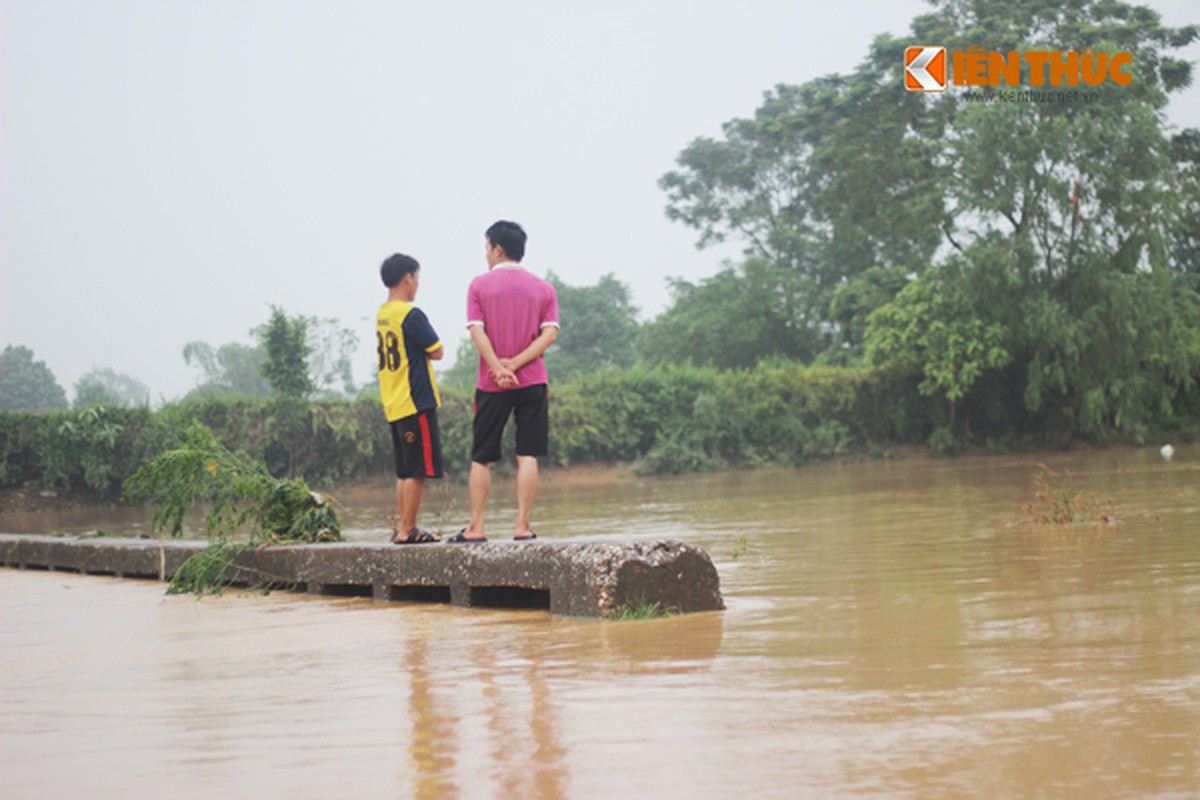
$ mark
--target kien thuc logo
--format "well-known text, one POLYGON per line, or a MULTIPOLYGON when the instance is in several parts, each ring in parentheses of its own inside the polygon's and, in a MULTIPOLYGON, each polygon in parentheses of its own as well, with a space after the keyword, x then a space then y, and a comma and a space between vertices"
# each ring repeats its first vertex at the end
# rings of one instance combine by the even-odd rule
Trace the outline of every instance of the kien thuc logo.
POLYGON ((1128 52, 1062 51, 1039 50, 1002 52, 985 50, 973 46, 964 51, 948 52, 945 47, 929 46, 909 46, 904 51, 904 86, 910 92, 943 92, 951 84, 958 86, 1019 86, 1026 80, 1031 87, 1052 86, 1098 86, 1106 82, 1127 87, 1132 81, 1132 54, 1128 52))
POLYGON ((927 92, 941 92, 946 90, 949 78, 946 47, 911 46, 905 49, 904 58, 904 78, 905 88, 910 91, 927 92))

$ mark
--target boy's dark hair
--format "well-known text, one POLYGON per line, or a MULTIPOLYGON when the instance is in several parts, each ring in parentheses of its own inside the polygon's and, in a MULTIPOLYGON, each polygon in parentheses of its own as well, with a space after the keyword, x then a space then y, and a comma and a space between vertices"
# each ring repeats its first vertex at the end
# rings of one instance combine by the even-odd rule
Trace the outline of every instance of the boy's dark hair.
POLYGON ((406 275, 419 271, 420 266, 417 260, 407 255, 397 253, 387 258, 381 266, 380 272, 383 283, 390 288, 397 286, 406 275))
POLYGON ((487 229, 486 234, 487 240, 493 245, 498 245, 503 249, 506 256, 515 262, 520 262, 523 258, 527 236, 525 232, 518 223, 504 220, 496 222, 487 229))

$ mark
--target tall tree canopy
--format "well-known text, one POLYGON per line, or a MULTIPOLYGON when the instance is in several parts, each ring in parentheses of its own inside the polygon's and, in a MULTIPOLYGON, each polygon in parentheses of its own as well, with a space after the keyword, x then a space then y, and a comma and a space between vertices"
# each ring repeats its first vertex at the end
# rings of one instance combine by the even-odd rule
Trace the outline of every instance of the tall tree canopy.
POLYGON ((557 379, 613 366, 630 366, 635 359, 639 326, 636 307, 632 304, 629 287, 610 273, 601 277, 594 286, 570 286, 552 272, 546 278, 555 288, 558 298, 560 319, 566 321, 555 343, 545 356, 547 367, 557 379))
POLYGON ((268 322, 250 331, 260 341, 252 345, 228 343, 216 348, 203 341, 188 342, 183 351, 185 362, 202 370, 201 384, 192 394, 217 395, 233 394, 266 397, 281 394, 267 373, 275 374, 275 380, 294 381, 294 375, 285 374, 303 369, 306 381, 296 381, 296 387, 305 391, 300 396, 330 397, 353 396, 356 392, 352 376, 351 356, 358 339, 355 332, 342 326, 337 320, 287 315, 282 309, 272 307, 272 315, 268 322), (268 340, 272 341, 284 367, 269 367, 268 340))
POLYGON ((289 316, 280 307, 272 306, 272 312, 268 322, 257 330, 265 350, 266 358, 262 366, 262 372, 278 395, 285 398, 303 399, 313 392, 315 384, 309 373, 308 361, 311 349, 307 341, 308 320, 301 316, 289 316))
MULTIPOLYGON (((936 0, 932 12, 914 19, 911 39, 877 38, 856 72, 771 90, 753 119, 726 122, 722 140, 697 139, 680 156, 678 169, 662 177, 670 216, 700 231, 699 245, 735 238, 746 244, 746 263, 718 277, 727 286, 763 285, 762 273, 770 274, 775 310, 808 339, 790 356, 844 362, 869 353, 876 362, 925 374, 924 390, 947 401, 948 415, 974 388, 1016 384, 1019 406, 1011 424, 1050 435, 1065 428, 1101 437, 1108 431, 1140 432, 1152 415, 1162 419, 1195 391, 1200 369, 1200 299, 1197 294, 1200 133, 1171 131, 1164 117, 1168 94, 1190 84, 1192 67, 1169 53, 1197 39, 1198 27, 1169 28, 1152 9, 1108 0, 1024 0, 1002 4, 936 0), (914 43, 943 45, 952 51, 1131 53, 1131 83, 1078 86, 1072 102, 957 87, 936 95, 908 92, 901 87, 903 48, 914 43)), ((697 293, 684 284, 674 306, 650 327, 677 323, 697 293)), ((683 355, 688 343, 677 339, 673 358, 683 355)), ((695 337, 697 356, 712 346, 695 337)), ((1031 85, 1026 61, 1021 83, 1031 85)))
POLYGON ((903 47, 880 39, 856 74, 828 76, 798 87, 782 85, 767 93, 753 120, 733 120, 724 125, 725 140, 697 139, 678 157, 679 168, 659 181, 669 196, 668 216, 700 231, 698 246, 735 239, 745 243, 746 264, 755 266, 754 276, 744 267, 732 276, 738 285, 772 285, 788 324, 803 341, 781 354, 808 359, 831 347, 840 347, 854 328, 843 330, 833 311, 835 297, 841 295, 841 314, 852 318, 856 312, 845 307, 850 296, 875 297, 874 291, 847 293, 847 288, 897 272, 902 275, 926 267, 942 241, 947 218, 937 162, 936 123, 920 99, 898 88, 896 73, 903 47))
POLYGON ((150 391, 143 383, 132 377, 109 368, 93 368, 76 382, 74 406, 81 407, 99 404, 132 407, 148 405, 150 401, 150 391))
POLYGON ((342 326, 337 319, 308 317, 306 321, 306 342, 309 349, 308 366, 310 378, 318 396, 353 396, 356 392, 352 371, 352 356, 358 341, 357 333, 352 329, 342 326))
POLYGON ((260 345, 248 345, 236 343, 228 343, 216 348, 206 342, 194 341, 185 345, 183 352, 185 363, 202 370, 201 384, 194 390, 192 394, 213 395, 224 395, 273 396, 273 389, 262 373, 262 366, 266 358, 265 349, 260 345))
POLYGON ((802 360, 811 359, 818 347, 812 328, 805 325, 797 306, 803 301, 803 294, 785 283, 793 274, 764 258, 749 258, 739 269, 727 267, 714 276, 696 283, 675 279, 670 284, 673 301, 671 307, 643 327, 640 342, 640 354, 651 364, 691 363, 716 366, 722 369, 751 367, 763 358, 775 357, 802 360))
POLYGON ((0 355, 0 408, 9 410, 67 409, 66 394, 44 362, 35 360, 33 352, 28 347, 8 345, 0 355))

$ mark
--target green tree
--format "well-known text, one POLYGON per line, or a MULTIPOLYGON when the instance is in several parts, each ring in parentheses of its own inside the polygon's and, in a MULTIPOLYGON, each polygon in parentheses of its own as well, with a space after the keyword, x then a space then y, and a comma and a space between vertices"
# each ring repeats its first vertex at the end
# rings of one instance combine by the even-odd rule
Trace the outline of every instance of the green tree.
POLYGON ((820 347, 816 331, 801 322, 794 308, 799 294, 780 286, 790 275, 763 258, 751 258, 740 268, 728 267, 713 277, 694 283, 678 279, 671 281, 672 305, 643 328, 639 351, 651 364, 689 363, 716 366, 723 369, 752 367, 762 359, 772 357, 804 360, 812 358, 820 347))
POLYGON ((565 323, 555 343, 545 356, 547 367, 554 379, 561 379, 607 367, 631 365, 635 359, 639 326, 636 307, 632 303, 628 286, 611 274, 603 275, 594 286, 570 286, 552 273, 547 278, 557 291, 560 317, 565 323))
POLYGON ((315 390, 322 397, 354 397, 356 390, 352 373, 352 357, 358 342, 358 335, 354 330, 342 326, 337 320, 309 317, 306 321, 306 342, 309 349, 308 365, 309 375, 315 390))
POLYGON ((861 347, 862 325, 842 326, 844 318, 862 317, 871 310, 847 307, 852 300, 880 301, 875 292, 844 292, 844 288, 874 270, 910 272, 926 267, 942 240, 944 170, 936 162, 936 131, 941 120, 916 97, 897 89, 891 75, 901 56, 885 39, 878 41, 859 70, 849 76, 828 76, 797 87, 782 85, 767 93, 753 119, 734 119, 723 126, 724 140, 697 139, 678 157, 678 169, 663 176, 659 184, 668 194, 667 216, 700 231, 699 247, 733 239, 745 243, 746 273, 754 261, 757 283, 765 273, 778 296, 788 326, 809 332, 799 357, 809 358, 823 348, 861 347), (840 291, 840 307, 832 307, 840 291))
POLYGON ((109 368, 93 368, 76 382, 74 406, 78 408, 98 404, 131 407, 149 405, 150 393, 146 386, 138 380, 109 368))
POLYGON ((203 374, 202 383, 190 394, 195 395, 242 395, 256 397, 274 396, 274 391, 270 383, 264 376, 262 370, 266 360, 266 352, 262 345, 248 345, 236 343, 227 343, 215 349, 209 344, 201 341, 193 341, 184 346, 183 355, 186 364, 199 368, 203 374))
POLYGON ((64 409, 68 406, 65 392, 57 382, 53 374, 43 361, 35 361, 33 352, 28 347, 8 345, 0 355, 0 408, 12 410, 64 409))
POLYGON ((1170 260, 1184 277, 1188 287, 1200 292, 1200 130, 1186 129, 1171 138, 1171 155, 1174 167, 1173 176, 1174 182, 1168 194, 1177 201, 1170 210, 1173 220, 1169 227, 1171 238, 1169 245, 1171 249, 1170 260))
MULTIPOLYGON (((748 257, 765 259, 792 324, 820 340, 826 363, 854 363, 866 337, 874 337, 873 356, 921 370, 931 393, 969 405, 973 386, 994 385, 1000 373, 1022 384, 1012 419, 1025 428, 1056 436, 1066 430, 1101 438, 1114 430, 1138 435, 1152 418, 1169 421, 1200 376, 1200 326, 1196 315, 1200 132, 1169 133, 1163 116, 1168 94, 1190 84, 1191 66, 1169 53, 1196 40, 1200 27, 1169 28, 1152 9, 1118 2, 1083 0, 990 4, 935 0, 932 12, 914 19, 911 38, 877 37, 857 71, 769 92, 754 118, 726 123, 723 140, 696 139, 661 183, 669 195, 668 215, 700 231, 700 245, 735 237, 745 243, 748 257), (1133 83, 1087 86, 1086 103, 969 102, 967 92, 908 93, 897 86, 903 48, 914 41, 938 42, 953 50, 1131 52, 1133 83), (976 341, 983 349, 973 354, 955 348, 960 341, 976 341), (950 293, 947 302, 933 302, 932 286, 950 293), (913 319, 917 308, 945 319, 913 319), (979 292, 990 285, 1004 291, 989 297, 979 292), (1009 358, 979 358, 1002 350, 1009 358)), ((683 291, 675 306, 730 302, 717 294, 683 291)), ((719 318, 718 311, 688 308, 686 319, 719 318)), ((749 261, 721 280, 733 287, 749 261)), ((702 329, 694 325, 674 331, 675 337, 702 329)), ((713 344, 696 337, 697 346, 710 351, 713 344)))
POLYGON ((262 366, 262 373, 281 397, 292 399, 302 399, 307 397, 315 390, 315 384, 309 373, 308 359, 311 352, 307 339, 308 319, 302 316, 288 316, 279 306, 272 306, 272 313, 267 323, 257 330, 266 354, 266 359, 262 366))
POLYGON ((1190 83, 1190 65, 1166 54, 1195 40, 1200 29, 1163 27, 1158 14, 1148 8, 1109 2, 1058 2, 1027 6, 986 6, 943 3, 913 25, 919 35, 938 36, 950 46, 1005 50, 1071 49, 1095 54, 1127 51, 1133 54, 1133 80, 1127 87, 1109 83, 1087 88, 1094 97, 1087 103, 967 103, 956 92, 928 102, 953 109, 954 124, 945 128, 938 156, 953 178, 946 184, 954 224, 948 240, 971 260, 971 271, 1004 270, 1013 280, 1004 305, 1019 312, 1007 321, 1006 348, 1024 368, 1024 404, 1033 425, 1051 432, 1078 431, 1099 438, 1113 430, 1140 435, 1151 418, 1167 413, 1194 384, 1200 368, 1200 322, 1186 244, 1198 198, 1191 170, 1194 154, 1181 144, 1192 136, 1170 138, 1163 119, 1168 94, 1190 83))
MULTIPOLYGON (((277 392, 263 372, 269 356, 261 335, 267 330, 265 325, 250 332, 261 340, 255 345, 228 343, 216 348, 203 341, 188 342, 183 351, 185 363, 202 371, 202 383, 190 394, 197 395, 242 395, 256 397, 273 397, 277 392)), ((357 343, 357 335, 334 319, 288 317, 284 320, 291 324, 301 320, 305 326, 305 342, 308 349, 306 368, 313 387, 312 392, 319 398, 352 397, 358 392, 352 377, 352 355, 357 343)))
POLYGON ((923 395, 944 397, 948 410, 947 431, 954 438, 957 405, 985 372, 1005 366, 1011 358, 1004 345, 1007 338, 1004 325, 987 321, 988 312, 969 297, 960 272, 968 267, 966 259, 957 257, 938 268, 929 270, 910 283, 891 301, 870 314, 866 336, 868 353, 872 361, 921 372, 923 379, 917 387, 923 395))

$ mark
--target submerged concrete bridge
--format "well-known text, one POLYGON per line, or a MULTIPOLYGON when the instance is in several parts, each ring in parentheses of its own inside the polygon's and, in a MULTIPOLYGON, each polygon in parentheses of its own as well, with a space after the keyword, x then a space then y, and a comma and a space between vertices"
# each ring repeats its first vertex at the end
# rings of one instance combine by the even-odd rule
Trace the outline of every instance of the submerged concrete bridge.
MULTIPOLYGON (((292 585, 317 594, 370 596, 379 601, 410 600, 450 603, 457 606, 486 606, 548 608, 551 613, 570 616, 608 617, 624 609, 652 604, 681 613, 724 609, 716 568, 704 550, 677 540, 540 540, 532 542, 496 541, 468 544, 393 545, 389 543, 337 543, 271 546, 241 552, 227 572, 226 583, 243 586, 261 584, 292 585)), ((207 542, 137 538, 87 538, 0 533, 0 564, 13 568, 58 570, 123 577, 169 580, 188 558, 207 549, 207 542)))

